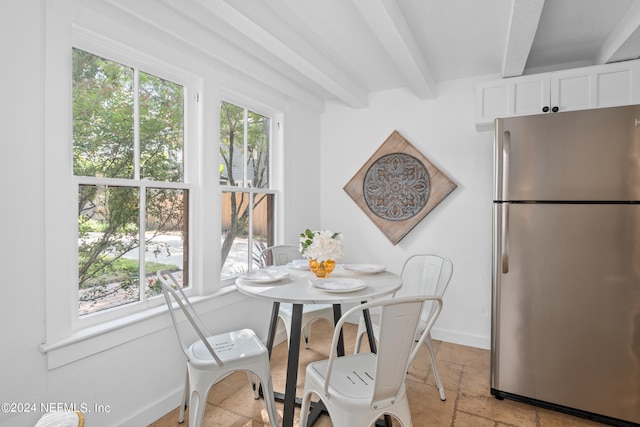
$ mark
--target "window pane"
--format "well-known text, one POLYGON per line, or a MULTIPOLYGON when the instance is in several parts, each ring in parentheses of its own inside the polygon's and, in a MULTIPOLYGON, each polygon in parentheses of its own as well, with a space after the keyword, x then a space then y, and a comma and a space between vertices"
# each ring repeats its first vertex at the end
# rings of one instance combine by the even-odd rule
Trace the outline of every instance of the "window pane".
POLYGON ((79 314, 83 315, 118 306, 130 302, 139 300, 139 192, 137 188, 79 185, 78 222, 78 244, 79 302, 79 314))
POLYGON ((146 296, 161 295, 162 291, 156 277, 157 270, 169 270, 183 287, 188 287, 188 213, 186 208, 188 204, 188 190, 158 189, 148 189, 146 201, 147 209, 145 238, 146 242, 145 264, 146 284, 146 296))
POLYGON ((260 268, 265 266, 265 260, 260 258, 260 254, 265 248, 273 245, 273 222, 269 219, 273 217, 273 194, 254 194, 253 228, 252 238, 253 244, 252 263, 254 268, 260 268))
POLYGON ((245 109, 226 102, 222 102, 220 112, 220 152, 223 163, 220 168, 220 180, 223 185, 237 186, 243 186, 244 174, 243 160, 244 146, 244 113, 245 109))
POLYGON ((220 152, 223 162, 220 166, 220 182, 225 185, 260 188, 269 188, 269 151, 270 119, 230 103, 222 102, 220 112, 220 152))
POLYGON ((269 162, 269 151, 270 119, 252 112, 248 112, 248 142, 247 165, 248 180, 249 186, 256 188, 269 188, 269 172, 268 168, 269 162))
POLYGON ((80 50, 73 49, 73 164, 74 174, 78 176, 95 176, 113 178, 132 178, 134 174, 133 150, 134 146, 134 130, 133 69, 80 50))
POLYGON ((261 251, 266 247, 273 244, 273 204, 274 196, 270 194, 253 194, 242 192, 223 192, 222 197, 222 255, 223 265, 221 278, 225 279, 237 276, 240 273, 248 271, 250 263, 254 269, 261 266, 259 256, 261 251), (249 236, 250 218, 249 213, 253 209, 252 222, 252 234, 249 236))
POLYGON ((250 194, 243 192, 223 192, 221 205, 222 209, 222 264, 223 264, 221 277, 222 279, 234 277, 239 273, 248 271, 248 231, 249 211, 246 206, 249 206, 250 194))
POLYGON ((182 182, 183 178, 184 119, 184 104, 183 87, 140 71, 139 76, 140 97, 140 147, 141 177, 159 181, 182 182))

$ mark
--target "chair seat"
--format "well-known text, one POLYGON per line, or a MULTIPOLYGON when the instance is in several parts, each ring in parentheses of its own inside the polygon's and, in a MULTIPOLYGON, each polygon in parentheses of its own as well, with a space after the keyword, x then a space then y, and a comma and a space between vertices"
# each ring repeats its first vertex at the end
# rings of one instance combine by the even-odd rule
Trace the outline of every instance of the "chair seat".
MULTIPOLYGON (((207 337, 207 340, 223 363, 231 361, 238 361, 242 364, 242 360, 261 355, 267 352, 266 348, 256 335, 251 329, 242 329, 207 337)), ((198 340, 191 345, 189 349, 189 357, 192 364, 206 366, 204 365, 215 364, 214 359, 202 340, 198 340)))
MULTIPOLYGON (((349 355, 342 357, 336 358, 334 362, 329 392, 332 395, 340 394, 345 397, 356 400, 362 400, 361 404, 366 405, 370 403, 373 391, 376 359, 374 354, 370 353, 362 353, 355 355, 349 355)), ((319 361, 311 363, 306 375, 313 375, 317 384, 323 384, 326 376, 328 360, 319 361)))

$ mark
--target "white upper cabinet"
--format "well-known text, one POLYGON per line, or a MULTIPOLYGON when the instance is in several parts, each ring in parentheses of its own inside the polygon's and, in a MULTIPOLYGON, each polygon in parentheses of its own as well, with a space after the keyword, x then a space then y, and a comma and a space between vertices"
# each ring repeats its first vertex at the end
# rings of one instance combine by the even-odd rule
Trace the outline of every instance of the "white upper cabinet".
POLYGON ((636 60, 525 76, 502 79, 497 81, 479 83, 476 87, 476 127, 481 130, 493 129, 494 118, 575 110, 634 104, 640 103, 640 61, 636 60))

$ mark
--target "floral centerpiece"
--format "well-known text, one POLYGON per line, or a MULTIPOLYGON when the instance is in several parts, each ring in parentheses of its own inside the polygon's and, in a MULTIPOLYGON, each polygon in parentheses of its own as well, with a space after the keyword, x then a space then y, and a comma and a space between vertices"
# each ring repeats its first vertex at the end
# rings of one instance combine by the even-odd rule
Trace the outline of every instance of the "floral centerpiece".
POLYGON ((338 232, 324 231, 312 231, 308 229, 300 235, 300 251, 303 256, 309 259, 309 265, 311 270, 319 277, 326 277, 332 272, 335 267, 335 262, 343 256, 344 252, 344 243, 342 234, 338 232))

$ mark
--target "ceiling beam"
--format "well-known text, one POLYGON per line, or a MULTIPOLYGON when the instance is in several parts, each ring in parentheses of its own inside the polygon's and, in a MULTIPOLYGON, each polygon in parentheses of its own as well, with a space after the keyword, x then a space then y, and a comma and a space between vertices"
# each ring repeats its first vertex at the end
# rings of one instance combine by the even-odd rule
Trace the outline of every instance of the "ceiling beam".
POLYGON ((241 56, 237 49, 200 25, 185 25, 175 9, 171 9, 171 2, 164 0, 137 0, 133 2, 126 0, 82 0, 77 7, 86 8, 112 20, 101 19, 98 24, 106 26, 102 33, 108 34, 107 29, 115 28, 113 22, 132 28, 140 29, 144 28, 143 32, 168 49, 173 49, 196 58, 200 61, 211 64, 217 69, 230 76, 241 75, 250 80, 255 81, 266 88, 297 100, 317 111, 324 112, 324 100, 318 95, 284 77, 280 72, 265 66, 258 60, 251 56, 241 56), (206 46, 216 45, 214 52, 206 46), (250 74, 245 70, 253 70, 250 74))
POLYGON ((544 0, 533 0, 523 1, 513 0, 512 5, 512 12, 508 30, 507 41, 502 66, 502 77, 521 76, 526 66, 527 61, 535 36, 544 4, 544 0))
POLYGON ((297 52, 281 41, 264 28, 241 13, 223 0, 196 0, 196 2, 213 14, 226 22, 245 36, 305 76, 309 78, 347 104, 355 108, 363 108, 368 106, 368 93, 362 88, 358 82, 352 80, 343 73, 333 71, 329 60, 324 57, 314 63, 301 53, 297 52))
POLYGON ((436 90, 433 76, 401 11, 395 0, 352 0, 374 33, 393 60, 408 82, 415 94, 421 99, 430 99, 435 98, 436 90))
POLYGON ((640 3, 635 2, 603 44, 599 50, 594 61, 597 64, 640 58, 640 3))

